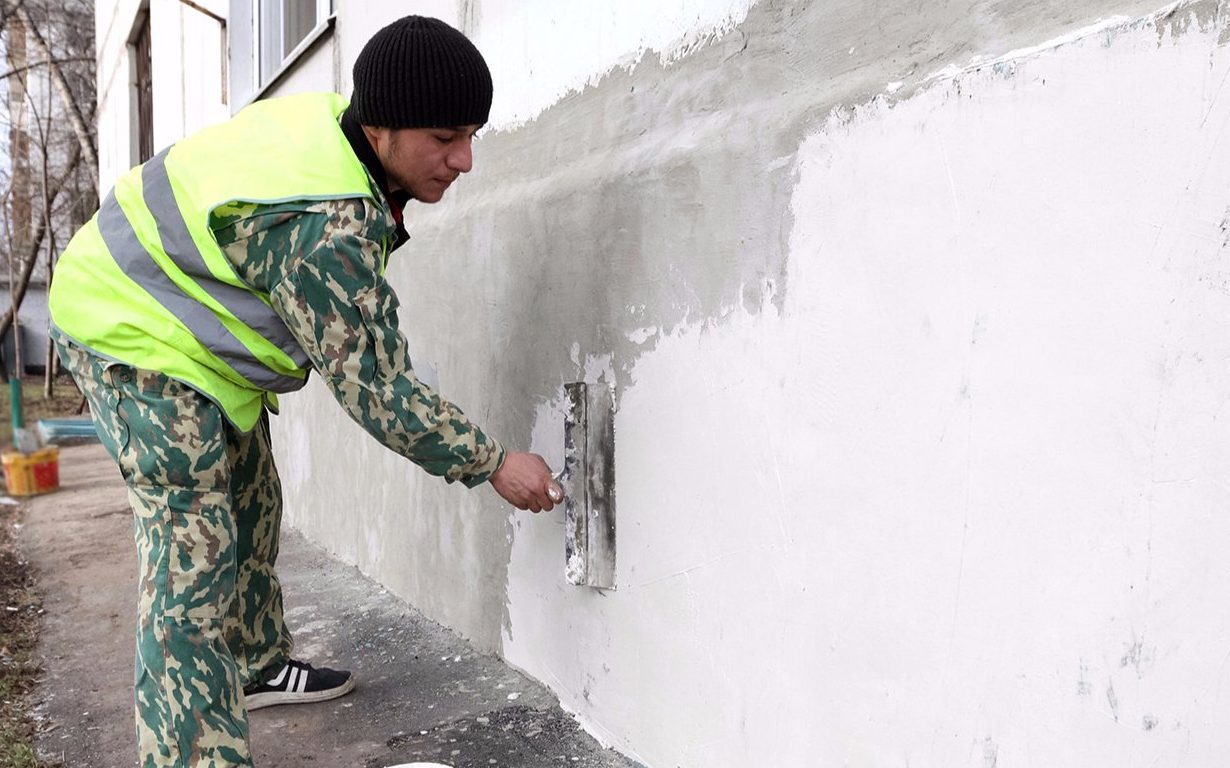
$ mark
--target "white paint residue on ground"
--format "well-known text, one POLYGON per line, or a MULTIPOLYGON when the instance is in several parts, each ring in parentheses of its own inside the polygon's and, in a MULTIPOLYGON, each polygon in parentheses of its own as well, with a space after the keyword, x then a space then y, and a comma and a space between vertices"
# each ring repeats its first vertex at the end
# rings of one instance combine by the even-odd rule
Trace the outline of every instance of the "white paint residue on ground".
POLYGON ((489 125, 502 130, 530 120, 571 92, 580 91, 614 68, 635 66, 648 51, 657 52, 662 62, 670 62, 720 36, 743 20, 756 0, 626 0, 598 8, 592 4, 561 0, 527 0, 520 2, 483 4, 473 38, 496 75, 495 95, 489 125), (519 77, 498 78, 501 72, 518 73, 519 77))

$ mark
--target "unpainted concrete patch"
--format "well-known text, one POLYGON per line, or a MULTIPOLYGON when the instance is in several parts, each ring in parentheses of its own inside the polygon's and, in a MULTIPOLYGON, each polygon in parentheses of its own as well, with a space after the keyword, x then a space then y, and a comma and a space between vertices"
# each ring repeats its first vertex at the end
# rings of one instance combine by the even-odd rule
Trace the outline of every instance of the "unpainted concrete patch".
MULTIPOLYGON (((1230 4, 1225 0, 1194 0, 1194 2, 1179 2, 1172 8, 1157 16, 1155 24, 1160 41, 1168 35, 1172 37, 1187 34, 1194 27, 1199 30, 1206 30, 1216 27, 1220 27, 1230 21, 1230 4)), ((1224 44, 1230 31, 1230 27, 1223 27, 1218 43, 1224 44)))

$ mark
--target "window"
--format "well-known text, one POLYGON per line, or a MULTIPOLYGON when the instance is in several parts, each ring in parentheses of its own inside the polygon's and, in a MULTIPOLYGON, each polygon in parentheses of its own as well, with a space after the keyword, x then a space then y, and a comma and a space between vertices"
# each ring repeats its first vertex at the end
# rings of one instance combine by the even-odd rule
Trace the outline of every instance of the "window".
POLYGON ((333 0, 259 0, 256 22, 258 42, 258 87, 269 83, 282 69, 300 44, 310 37, 313 32, 326 22, 332 11, 333 0))

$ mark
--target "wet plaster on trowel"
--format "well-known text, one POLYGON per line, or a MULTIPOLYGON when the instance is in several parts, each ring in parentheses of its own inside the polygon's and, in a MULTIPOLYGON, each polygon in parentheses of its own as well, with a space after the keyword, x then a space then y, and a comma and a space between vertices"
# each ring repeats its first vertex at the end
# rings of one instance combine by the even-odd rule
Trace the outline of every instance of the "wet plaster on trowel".
MULTIPOLYGON (((616 388, 621 535, 646 527, 647 512, 694 504, 671 489, 682 473, 675 452, 687 457, 691 446, 645 417, 652 412, 674 425, 673 412, 657 409, 638 373, 648 359, 661 356, 683 366, 711 336, 787 316, 797 272, 790 240, 796 227, 797 197, 801 146, 837 112, 849 121, 901 107, 927 89, 930 74, 1050 40, 1112 14, 1138 16, 1157 7, 1147 2, 949 3, 919 15, 915 4, 846 2, 756 5, 728 34, 668 65, 652 55, 610 72, 517 129, 489 133, 476 146, 476 168, 439 207, 408 209, 413 241, 395 257, 389 274, 403 300, 402 319, 416 349, 433 358, 443 391, 510 446, 548 449, 562 383, 581 377, 585 360, 607 356, 616 388), (645 388, 634 409, 624 400, 634 383, 645 388), (637 449, 657 449, 658 463, 636 459, 637 449)), ((358 502, 309 479, 298 492, 323 491, 300 521, 378 577, 436 618, 489 648, 500 648, 572 703, 607 722, 612 743, 664 749, 683 732, 697 755, 708 726, 696 722, 671 734, 679 718, 629 725, 636 707, 623 685, 599 686, 605 671, 633 660, 670 678, 674 666, 710 674, 725 713, 709 722, 736 726, 755 716, 755 698, 724 687, 723 642, 694 655, 696 638, 724 636, 694 595, 710 561, 731 567, 757 552, 778 552, 785 540, 781 522, 748 533, 749 547, 713 552, 706 546, 663 554, 662 548, 705 529, 692 518, 621 548, 621 569, 660 560, 635 603, 654 614, 672 613, 677 622, 636 638, 600 609, 612 595, 571 591, 563 604, 546 600, 562 582, 562 532, 554 517, 504 516, 493 495, 469 494, 418 478, 371 442, 315 459, 317 470, 381 478, 358 502), (548 648, 587 662, 554 671, 548 648), (356 510, 359 523, 333 524, 333 507, 356 510)), ((733 413, 757 400, 746 360, 735 357, 730 369, 701 382, 709 387, 736 373, 726 394, 733 413)), ((339 417, 318 386, 292 418, 314 420, 313 434, 334 434, 339 417)), ((715 613, 742 626, 756 616, 757 594, 734 588, 715 613)), ((802 504, 786 473, 765 463, 757 477, 782 486, 776 497, 802 504)), ((805 334, 787 370, 796 375, 813 361, 805 334)), ((822 380, 802 397, 837 398, 841 390, 822 380)), ((701 437, 721 445, 722 429, 701 437)), ((484 5, 479 32, 491 14, 484 5)))

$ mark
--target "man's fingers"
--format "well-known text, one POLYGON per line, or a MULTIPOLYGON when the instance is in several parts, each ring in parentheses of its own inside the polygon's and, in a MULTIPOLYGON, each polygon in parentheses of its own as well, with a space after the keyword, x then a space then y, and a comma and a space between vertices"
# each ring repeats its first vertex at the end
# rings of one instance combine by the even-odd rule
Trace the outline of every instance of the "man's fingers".
POLYGON ((553 480, 550 468, 542 457, 534 453, 509 453, 500 468, 492 477, 493 486, 502 497, 519 509, 538 513, 551 510, 566 497, 562 488, 553 480))

